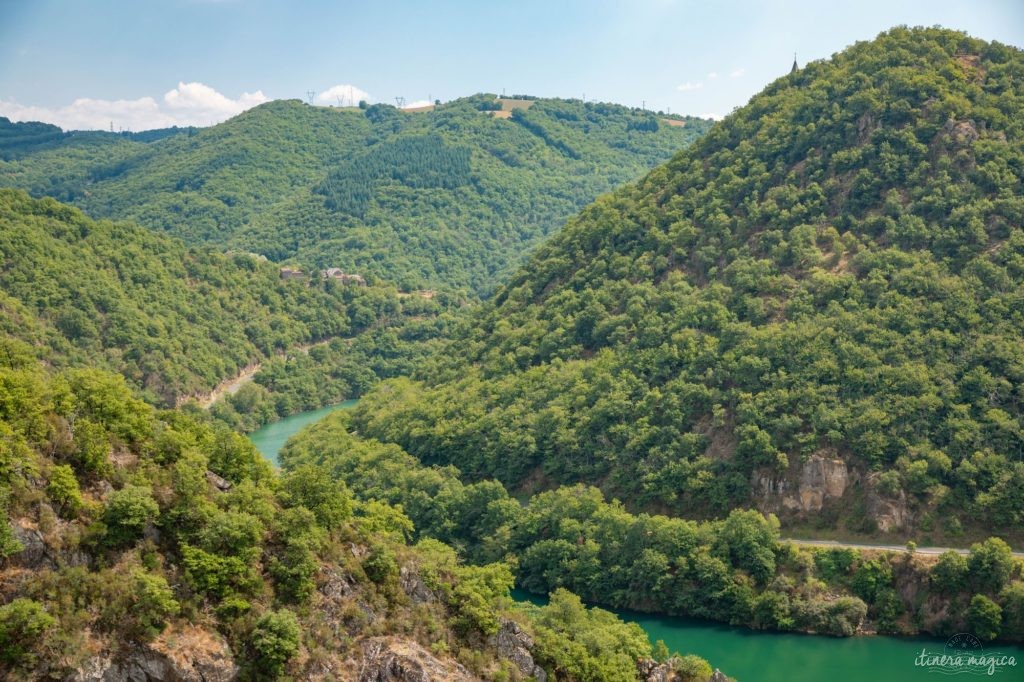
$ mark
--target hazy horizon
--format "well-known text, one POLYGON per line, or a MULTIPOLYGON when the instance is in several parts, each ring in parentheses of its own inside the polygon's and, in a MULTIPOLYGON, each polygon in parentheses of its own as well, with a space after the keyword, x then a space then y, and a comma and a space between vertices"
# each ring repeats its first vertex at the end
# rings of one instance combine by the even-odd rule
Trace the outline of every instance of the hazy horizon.
POLYGON ((800 64, 824 58, 897 25, 938 25, 1016 46, 1024 45, 1024 5, 1011 0, 890 2, 871 0, 853 7, 806 2, 755 2, 736 0, 710 6, 679 0, 536 2, 478 4, 451 0, 424 5, 403 0, 372 4, 313 2, 297 7, 268 0, 166 0, 138 5, 117 0, 103 0, 88 5, 51 0, 2 0, 0 14, 0 115, 16 121, 39 120, 73 129, 136 130, 217 123, 265 101, 296 98, 327 106, 354 104, 360 100, 412 106, 485 92, 596 100, 687 115, 721 118, 789 69, 795 52, 800 64))

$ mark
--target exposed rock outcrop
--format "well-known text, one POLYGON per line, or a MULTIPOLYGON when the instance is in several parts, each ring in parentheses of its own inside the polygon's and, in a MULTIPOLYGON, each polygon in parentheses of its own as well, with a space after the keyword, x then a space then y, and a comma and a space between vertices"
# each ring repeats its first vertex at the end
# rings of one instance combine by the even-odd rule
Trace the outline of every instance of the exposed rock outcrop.
POLYGON ((170 664, 174 675, 173 679, 185 682, 226 682, 235 678, 238 672, 231 651, 226 642, 219 634, 193 625, 186 625, 182 627, 168 627, 151 645, 152 650, 166 657, 170 664))
POLYGON ((759 493, 762 509, 766 511, 777 511, 781 508, 796 512, 815 512, 821 510, 826 500, 842 498, 852 478, 843 459, 815 454, 805 460, 794 480, 792 473, 788 477, 776 478, 769 473, 755 472, 753 481, 754 487, 759 493))
POLYGON ((405 566, 401 566, 399 576, 399 584, 404 593, 415 603, 421 603, 434 602, 437 600, 436 596, 426 585, 422 580, 418 572, 413 567, 405 566))
MULTIPOLYGON (((23 547, 22 551, 13 554, 6 560, 8 565, 35 570, 46 568, 55 568, 60 565, 71 566, 81 566, 89 564, 89 556, 80 550, 51 546, 42 533, 31 520, 22 518, 15 521, 12 525, 13 535, 23 547)), ((72 524, 62 521, 57 521, 58 527, 62 529, 72 524)), ((53 535, 59 539, 65 534, 61 531, 53 535)))
POLYGON ((169 627, 151 644, 133 646, 127 653, 119 656, 99 655, 90 659, 80 668, 66 678, 66 682, 228 682, 237 676, 238 669, 226 644, 219 636, 201 628, 190 625, 180 629, 169 627))
POLYGON ((441 661, 417 643, 385 637, 377 637, 364 640, 361 644, 363 657, 359 670, 358 682, 469 682, 477 679, 464 667, 458 663, 441 661))
POLYGON ((891 497, 880 494, 877 488, 877 484, 880 474, 875 472, 868 477, 868 489, 867 500, 868 512, 877 524, 880 531, 885 532, 895 531, 907 528, 911 525, 912 517, 905 492, 900 490, 896 497, 891 497))
POLYGON ((232 487, 231 482, 212 471, 208 470, 205 473, 208 483, 221 492, 229 491, 232 487))
POLYGON ((319 591, 326 599, 337 601, 345 598, 354 592, 354 582, 352 578, 343 571, 335 567, 329 566, 321 567, 319 591))
MULTIPOLYGON (((680 682, 684 679, 676 670, 671 659, 661 663, 649 658, 637 661, 637 671, 640 678, 644 682, 680 682)), ((729 678, 717 668, 708 679, 708 682, 730 682, 729 678)), ((686 680, 692 679, 687 675, 686 680)))
POLYGON ((321 567, 318 583, 318 590, 314 598, 314 606, 322 616, 326 626, 330 628, 339 643, 351 637, 359 635, 379 621, 381 617, 370 604, 366 602, 353 577, 337 566, 326 565, 321 567))
POLYGON ((973 121, 955 121, 951 119, 946 122, 943 128, 943 132, 951 136, 952 140, 959 145, 968 145, 978 139, 980 136, 975 126, 973 121))
POLYGON ((499 656, 512 662, 524 676, 532 677, 538 682, 547 682, 547 673, 533 660, 531 651, 534 644, 532 637, 521 628, 519 624, 512 620, 502 619, 498 633, 492 637, 489 643, 496 648, 499 656))

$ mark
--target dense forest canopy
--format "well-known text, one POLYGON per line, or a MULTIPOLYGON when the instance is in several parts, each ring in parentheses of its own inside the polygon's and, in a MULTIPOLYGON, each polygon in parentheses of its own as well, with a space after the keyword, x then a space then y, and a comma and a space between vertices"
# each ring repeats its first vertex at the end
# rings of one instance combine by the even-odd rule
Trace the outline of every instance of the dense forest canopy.
POLYGON ((417 382, 384 385, 362 403, 355 419, 360 433, 400 444, 424 462, 453 463, 471 477, 495 476, 517 489, 586 480, 641 507, 717 516, 740 504, 779 509, 778 490, 796 490, 813 466, 835 466, 853 485, 815 510, 814 523, 865 532, 886 528, 956 536, 965 525, 1012 530, 1024 522, 1024 274, 1024 57, 1020 50, 948 30, 897 28, 781 78, 642 181, 598 200, 545 243, 493 298, 449 354, 417 382))
POLYGON ((70 142, 73 137, 75 143, 85 140, 93 140, 101 143, 110 143, 119 138, 143 142, 150 142, 183 133, 192 133, 197 129, 189 127, 176 127, 149 130, 141 132, 120 131, 116 133, 103 131, 74 131, 66 132, 57 126, 40 122, 13 122, 5 117, 0 116, 0 159, 7 160, 16 159, 43 149, 51 149, 70 142))
POLYGON ((460 288, 479 292, 493 288, 498 273, 518 262, 528 246, 560 227, 566 219, 599 195, 637 177, 704 133, 711 121, 674 117, 684 126, 660 124, 652 113, 609 104, 539 99, 510 118, 495 117, 486 108, 495 98, 480 95, 454 101, 427 112, 405 112, 381 103, 361 110, 309 106, 297 101, 271 101, 212 128, 183 130, 151 140, 105 133, 63 134, 51 125, 0 123, 0 183, 76 204, 94 217, 129 218, 144 226, 181 237, 190 244, 212 243, 318 268, 336 267, 393 282, 405 289, 460 288))
POLYGON ((865 630, 904 634, 952 634, 970 628, 988 638, 1024 639, 1024 585, 1021 565, 1005 542, 995 537, 973 545, 967 557, 949 551, 938 559, 901 552, 859 552, 850 548, 801 548, 780 540, 778 519, 750 510, 732 510, 725 519, 700 522, 627 511, 618 500, 607 501, 597 488, 582 485, 566 486, 534 495, 521 505, 498 481, 463 482, 456 467, 425 466, 396 445, 362 437, 353 430, 348 413, 335 413, 297 434, 279 455, 286 472, 313 466, 342 484, 356 499, 399 505, 414 523, 418 537, 443 540, 469 562, 484 565, 502 558, 513 566, 518 586, 542 595, 565 587, 594 603, 644 611, 700 617, 759 629, 792 630, 849 636, 865 630))
MULTIPOLYGON (((0 355, 0 655, 0 675, 5 679, 354 679, 353 659, 361 672, 388 665, 388 657, 428 668, 429 679, 521 679, 548 671, 583 681, 636 680, 638 659, 651 659, 651 644, 640 629, 600 610, 585 608, 574 595, 561 590, 547 608, 521 608, 510 599, 512 576, 508 564, 464 565, 452 549, 435 540, 409 541, 416 528, 399 507, 358 499, 316 466, 299 467, 280 476, 243 436, 180 411, 157 411, 138 398, 119 375, 82 367, 58 373, 44 371, 30 355, 0 355)), ((704 682, 711 669, 705 661, 687 656, 689 668, 703 674, 684 679, 704 682)))
MULTIPOLYGON (((353 336, 370 328, 399 324, 405 316, 421 316, 437 310, 435 303, 417 298, 401 301, 393 289, 342 285, 332 280, 322 281, 316 272, 312 279, 282 280, 277 267, 252 254, 225 255, 204 247, 188 248, 177 240, 126 223, 90 220, 77 209, 49 199, 34 200, 23 192, 0 189, 0 348, 26 345, 33 354, 55 367, 92 365, 119 371, 154 404, 173 404, 184 396, 205 392, 244 367, 311 342, 353 336)), ((350 395, 355 391, 351 381, 339 390, 350 395)))

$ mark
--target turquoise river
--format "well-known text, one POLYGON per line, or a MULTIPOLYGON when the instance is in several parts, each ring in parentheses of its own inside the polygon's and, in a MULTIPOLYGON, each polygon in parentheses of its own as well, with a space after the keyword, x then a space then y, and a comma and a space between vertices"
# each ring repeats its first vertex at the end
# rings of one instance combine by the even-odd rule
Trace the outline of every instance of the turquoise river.
MULTIPOLYGON (((945 640, 872 636, 837 638, 806 635, 762 632, 693 619, 659 616, 613 609, 624 620, 640 624, 653 643, 662 639, 670 650, 699 655, 741 682, 936 682, 951 676, 961 679, 990 676, 981 671, 955 673, 951 667, 932 669, 918 664, 921 651, 940 654, 944 652, 945 640)), ((266 458, 277 465, 277 454, 289 437, 332 411, 352 407, 357 401, 351 400, 337 405, 295 415, 268 425, 251 434, 251 440, 266 458)), ((1005 682, 1024 681, 1024 647, 990 644, 984 647, 984 654, 1012 656, 1016 665, 996 666, 991 677, 1005 682)), ((544 598, 516 590, 513 595, 516 599, 541 604, 544 598)))

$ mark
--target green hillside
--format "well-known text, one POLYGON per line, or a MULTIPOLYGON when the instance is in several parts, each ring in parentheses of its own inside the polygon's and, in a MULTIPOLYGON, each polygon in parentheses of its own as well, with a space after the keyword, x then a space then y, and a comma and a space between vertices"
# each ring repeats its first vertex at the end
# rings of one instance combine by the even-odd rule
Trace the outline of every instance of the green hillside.
POLYGON ((470 477, 496 476, 509 486, 532 489, 579 481, 592 482, 636 507, 715 517, 740 504, 775 511, 786 521, 869 534, 879 530, 953 539, 966 528, 1016 530, 1024 520, 1024 131, 1024 55, 1017 49, 947 30, 898 28, 783 77, 639 183, 598 200, 543 245, 501 289, 445 360, 418 381, 384 385, 362 401, 354 420, 360 434, 398 443, 425 463, 454 463, 470 477))
POLYGON ((393 282, 405 289, 460 288, 482 291, 494 286, 497 273, 515 263, 530 244, 559 228, 566 219, 599 195, 637 177, 704 133, 711 122, 688 118, 683 126, 662 124, 654 114, 615 105, 564 100, 539 100, 503 119, 487 110, 494 98, 482 95, 454 101, 429 112, 409 113, 381 104, 363 110, 311 107, 295 100, 265 103, 213 128, 184 131, 152 141, 106 134, 70 135, 50 141, 46 130, 18 129, 0 120, 0 150, 8 138, 17 142, 0 160, 0 184, 74 203, 94 217, 126 218, 193 243, 209 243, 262 254, 275 261, 292 259, 309 267, 336 267, 393 282))
POLYGON ((313 466, 342 484, 357 499, 399 504, 413 522, 417 536, 442 540, 470 562, 485 565, 500 558, 515 557, 512 563, 517 586, 541 594, 566 587, 592 603, 636 610, 704 618, 755 629, 792 630, 847 637, 866 631, 912 635, 926 632, 941 636, 971 630, 987 633, 983 637, 1019 641, 1024 639, 1024 567, 1004 541, 995 537, 972 545, 968 557, 951 550, 940 556, 843 548, 802 547, 780 540, 778 519, 750 510, 732 510, 725 519, 699 522, 644 513, 632 514, 617 500, 607 501, 597 488, 582 485, 566 486, 536 494, 521 504, 496 480, 463 483, 456 467, 425 466, 399 447, 366 438, 352 428, 349 414, 337 411, 291 438, 279 457, 285 472, 313 466))
MULTIPOLYGON (((478 679, 507 680, 584 670, 581 680, 635 680, 639 664, 654 664, 651 645, 638 625, 624 623, 610 613, 584 607, 576 597, 562 589, 545 608, 521 607, 511 600, 512 569, 500 560, 484 566, 463 566, 452 549, 436 541, 409 542, 415 526, 400 509, 380 502, 357 500, 316 466, 299 467, 282 476, 272 470, 246 438, 178 411, 156 411, 132 393, 121 377, 90 368, 48 373, 31 359, 0 356, 0 676, 8 680, 71 679, 354 679, 354 669, 366 679, 385 679, 392 668, 422 670, 425 679, 468 681, 478 679)), ((706 680, 712 670, 705 661, 687 656, 689 667, 706 680)))
MULTIPOLYGON (((277 266, 248 254, 225 255, 205 248, 189 248, 176 240, 130 224, 91 220, 76 209, 50 199, 34 200, 22 191, 0 190, 0 346, 6 354, 35 356, 56 368, 94 366, 120 372, 154 404, 174 404, 182 397, 206 392, 249 365, 310 342, 354 335, 369 328, 399 324, 405 315, 426 315, 438 306, 420 299, 400 301, 393 289, 339 285, 333 281, 281 280, 277 266)), ((337 390, 340 381, 321 382, 319 388, 337 390)))

